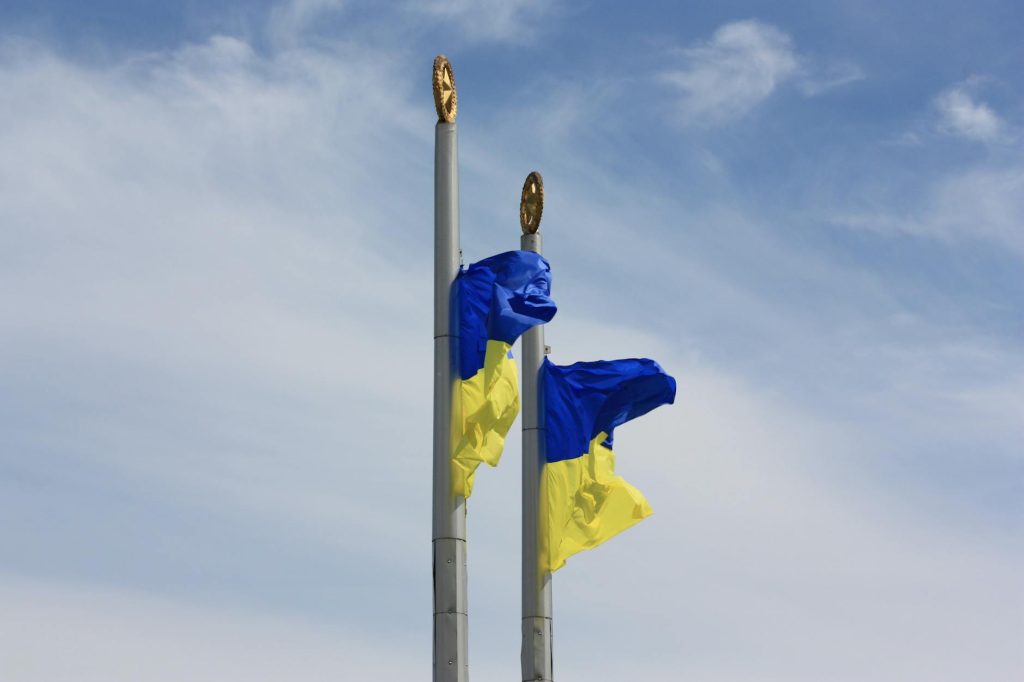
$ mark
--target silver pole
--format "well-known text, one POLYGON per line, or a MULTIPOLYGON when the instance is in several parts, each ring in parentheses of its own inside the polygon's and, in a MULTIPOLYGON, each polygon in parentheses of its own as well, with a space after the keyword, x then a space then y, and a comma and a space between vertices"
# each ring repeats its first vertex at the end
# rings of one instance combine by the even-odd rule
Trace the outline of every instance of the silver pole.
MULTIPOLYGON (((539 373, 545 354, 544 325, 536 325, 522 335, 523 392, 522 407, 522 627, 521 668, 523 682, 548 681, 553 680, 551 573, 540 571, 538 529, 540 476, 544 453, 544 423, 539 382, 539 373)), ((521 249, 542 253, 542 239, 538 232, 522 234, 521 249)))
POLYGON ((435 266, 434 289, 434 398, 433 431, 433 594, 434 612, 433 635, 433 682, 468 682, 468 635, 466 557, 466 499, 451 494, 451 458, 452 412, 456 391, 458 338, 454 333, 451 303, 452 285, 460 267, 457 131, 455 122, 438 122, 435 134, 435 266))

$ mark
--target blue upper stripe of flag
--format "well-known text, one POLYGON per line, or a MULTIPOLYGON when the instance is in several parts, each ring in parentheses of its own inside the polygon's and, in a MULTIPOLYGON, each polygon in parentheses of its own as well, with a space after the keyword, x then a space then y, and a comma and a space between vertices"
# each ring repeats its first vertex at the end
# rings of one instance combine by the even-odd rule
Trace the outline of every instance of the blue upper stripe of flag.
POLYGON ((459 318, 459 369, 462 380, 470 379, 484 366, 487 340, 497 340, 511 344, 530 327, 550 321, 558 309, 550 296, 551 280, 550 265, 542 256, 533 252, 518 250, 499 254, 473 264, 461 271, 456 280, 455 293, 459 318))
POLYGON ((542 371, 544 395, 546 459, 550 462, 576 458, 588 452, 591 440, 603 432, 609 435, 604 445, 611 447, 614 428, 644 414, 661 405, 674 403, 677 382, 651 359, 624 359, 608 361, 580 362, 567 366, 559 366, 545 359, 542 371))

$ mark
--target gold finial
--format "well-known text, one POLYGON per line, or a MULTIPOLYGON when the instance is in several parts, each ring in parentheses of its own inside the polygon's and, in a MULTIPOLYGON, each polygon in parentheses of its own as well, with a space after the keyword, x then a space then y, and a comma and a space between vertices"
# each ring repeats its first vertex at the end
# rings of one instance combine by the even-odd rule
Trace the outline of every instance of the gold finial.
POLYGON ((438 55, 433 62, 433 95, 439 122, 454 123, 457 113, 457 95, 454 76, 450 63, 445 55, 438 55))
POLYGON ((526 178, 522 192, 520 206, 520 221, 523 234, 533 234, 538 231, 542 215, 544 202, 543 181, 539 172, 533 171, 526 178))

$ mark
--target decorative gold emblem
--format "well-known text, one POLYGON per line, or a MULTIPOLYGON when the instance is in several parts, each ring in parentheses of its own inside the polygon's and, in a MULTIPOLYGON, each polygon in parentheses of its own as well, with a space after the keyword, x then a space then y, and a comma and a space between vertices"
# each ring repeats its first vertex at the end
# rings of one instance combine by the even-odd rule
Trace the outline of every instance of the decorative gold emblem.
POLYGON ((433 65, 433 95, 439 122, 454 123, 457 113, 457 95, 454 76, 450 63, 444 55, 438 55, 435 59, 433 65))
POLYGON ((543 211, 544 200, 543 183, 542 177, 539 172, 533 171, 526 178, 522 192, 520 206, 520 221, 523 234, 533 234, 538 231, 543 211))

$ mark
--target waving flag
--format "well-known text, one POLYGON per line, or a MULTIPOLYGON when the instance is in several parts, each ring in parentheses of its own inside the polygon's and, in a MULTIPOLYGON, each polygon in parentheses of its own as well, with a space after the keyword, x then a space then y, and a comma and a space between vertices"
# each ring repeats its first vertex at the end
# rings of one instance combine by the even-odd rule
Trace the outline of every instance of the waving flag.
POLYGON ((553 571, 564 565, 568 557, 598 545, 650 515, 651 509, 642 493, 614 473, 613 428, 675 400, 676 382, 655 361, 647 359, 625 359, 611 361, 581 362, 568 366, 557 366, 546 359, 542 369, 546 454, 541 483, 540 558, 542 570, 553 571))
POLYGON ((452 490, 454 495, 467 497, 471 494, 475 470, 482 461, 495 467, 502 453, 505 437, 519 411, 518 376, 510 347, 520 335, 532 326, 550 321, 556 312, 556 306, 550 296, 550 265, 538 254, 527 251, 509 251, 473 264, 459 273, 455 285, 458 312, 459 354, 458 363, 460 376, 453 406, 452 490))

